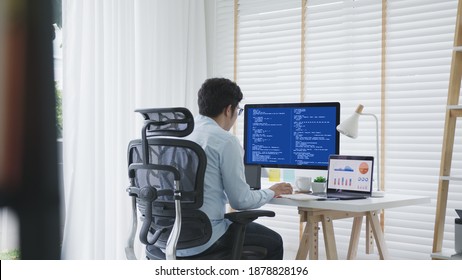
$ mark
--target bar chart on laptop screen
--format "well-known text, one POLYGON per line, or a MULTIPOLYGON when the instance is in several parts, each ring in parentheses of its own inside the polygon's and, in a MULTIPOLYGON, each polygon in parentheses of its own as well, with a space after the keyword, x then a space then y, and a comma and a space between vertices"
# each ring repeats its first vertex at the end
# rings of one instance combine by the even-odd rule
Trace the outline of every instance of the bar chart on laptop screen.
POLYGON ((340 160, 336 159, 331 161, 331 167, 329 171, 329 186, 336 189, 349 190, 361 190, 368 191, 370 188, 370 184, 372 168, 371 169, 372 162, 367 161, 340 160))

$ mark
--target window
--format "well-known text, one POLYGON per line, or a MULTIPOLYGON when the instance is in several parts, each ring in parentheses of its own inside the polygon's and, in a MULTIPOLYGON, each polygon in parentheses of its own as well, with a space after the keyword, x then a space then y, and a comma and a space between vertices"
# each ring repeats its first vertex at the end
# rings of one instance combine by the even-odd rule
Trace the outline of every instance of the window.
MULTIPOLYGON (((365 105, 364 112, 376 114, 380 122, 382 183, 387 192, 431 196, 432 204, 390 209, 385 212, 385 234, 391 258, 400 259, 429 259, 432 247, 435 208, 445 110, 457 4, 456 0, 433 1, 429 0, 387 0, 385 5, 379 0, 359 0, 259 1, 237 0, 236 17, 234 17, 234 1, 218 0, 216 6, 216 46, 227 46, 215 61, 214 75, 233 79, 234 75, 244 94, 243 103, 253 103, 337 101, 341 103, 342 120, 352 114, 359 103, 365 105), (230 18, 236 19, 236 44, 234 44, 234 24, 230 18)), ((360 137, 354 140, 342 136, 340 148, 342 154, 375 155, 375 124, 373 118, 360 118, 360 137)), ((298 245, 298 215, 293 208, 277 208, 277 217, 264 222, 283 235, 288 250, 295 250, 298 245)), ((449 250, 453 249, 455 208, 462 199, 461 183, 456 182, 450 191, 443 247, 449 250)), ((335 222, 336 236, 340 259, 346 254, 352 221, 335 222)), ((457 135, 452 171, 462 174, 462 149, 457 135)), ((235 130, 236 135, 242 140, 243 126, 241 118, 235 130)), ((359 253, 363 252, 364 242, 360 240, 359 253)), ((285 258, 291 258, 296 252, 288 252, 285 258)), ((358 255, 359 258, 375 258, 365 255, 358 255)))

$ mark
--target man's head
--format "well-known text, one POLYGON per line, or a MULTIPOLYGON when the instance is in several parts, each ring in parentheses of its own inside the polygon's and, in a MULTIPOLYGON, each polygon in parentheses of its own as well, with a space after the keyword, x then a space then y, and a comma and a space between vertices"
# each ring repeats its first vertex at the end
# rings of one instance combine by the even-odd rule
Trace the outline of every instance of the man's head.
POLYGON ((206 80, 202 85, 198 93, 198 98, 199 114, 213 118, 214 118, 225 112, 226 110, 231 109, 231 117, 236 113, 236 109, 243 96, 242 92, 237 84, 228 79, 222 78, 212 78, 206 80))

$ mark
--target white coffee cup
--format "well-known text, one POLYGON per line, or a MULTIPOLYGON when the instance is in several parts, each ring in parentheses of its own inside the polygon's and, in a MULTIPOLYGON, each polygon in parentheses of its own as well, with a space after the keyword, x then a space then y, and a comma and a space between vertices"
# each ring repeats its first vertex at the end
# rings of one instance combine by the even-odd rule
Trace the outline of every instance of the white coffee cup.
POLYGON ((312 182, 312 178, 310 177, 309 177, 300 176, 296 178, 295 185, 298 189, 298 190, 302 192, 306 192, 310 191, 312 182))

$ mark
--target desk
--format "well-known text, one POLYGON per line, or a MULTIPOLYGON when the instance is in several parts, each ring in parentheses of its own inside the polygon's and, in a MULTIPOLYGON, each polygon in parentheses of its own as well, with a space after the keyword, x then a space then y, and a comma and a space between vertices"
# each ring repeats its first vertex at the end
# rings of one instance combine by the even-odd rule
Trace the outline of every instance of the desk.
POLYGON ((430 198, 422 196, 398 195, 386 193, 385 197, 354 200, 320 201, 313 200, 303 201, 286 198, 275 198, 270 201, 270 204, 293 206, 298 207, 301 223, 306 222, 306 224, 301 237, 296 259, 306 259, 308 254, 310 259, 318 259, 318 237, 319 223, 321 223, 323 232, 327 259, 338 259, 337 251, 334 234, 333 220, 347 218, 354 218, 347 257, 347 259, 354 259, 356 256, 363 217, 367 219, 367 227, 366 232, 371 233, 366 237, 369 245, 372 241, 372 234, 375 240, 380 259, 388 259, 388 252, 383 233, 380 225, 379 216, 381 210, 383 209, 413 205, 418 204, 430 203, 430 198))

